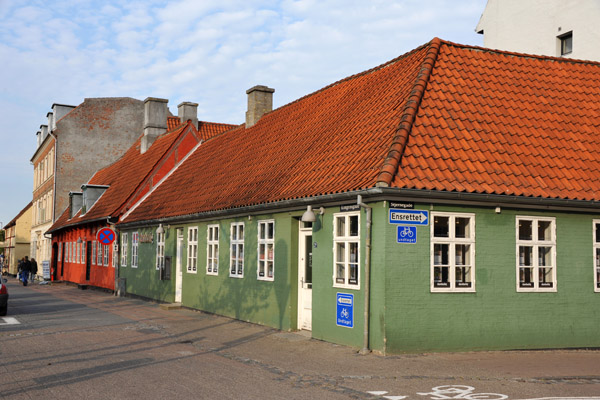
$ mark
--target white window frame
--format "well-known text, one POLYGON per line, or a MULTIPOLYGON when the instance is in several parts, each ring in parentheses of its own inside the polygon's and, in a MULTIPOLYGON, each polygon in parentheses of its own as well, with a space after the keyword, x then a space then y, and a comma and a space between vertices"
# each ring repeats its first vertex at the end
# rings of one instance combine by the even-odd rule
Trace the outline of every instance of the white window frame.
POLYGON ((160 270, 162 266, 163 267, 164 267, 164 263, 165 259, 164 259, 165 237, 166 233, 165 232, 161 233, 156 233, 157 238, 156 242, 157 246, 156 255, 156 270, 160 270))
POLYGON ((198 241, 198 226, 194 227, 188 227, 188 240, 187 263, 187 272, 197 274, 197 263, 198 241))
POLYGON ((96 265, 98 266, 102 266, 103 264, 102 250, 102 246, 101 242, 98 241, 97 243, 96 258, 96 265))
POLYGON ((139 238, 139 234, 136 230, 136 232, 132 232, 132 256, 131 267, 133 268, 137 268, 138 266, 138 250, 139 238))
POLYGON ((556 237, 556 221, 555 217, 526 216, 516 216, 515 221, 516 255, 516 288, 517 292, 557 292, 556 237), (551 276, 552 282, 552 287, 539 287, 539 274, 540 264, 538 255, 540 247, 550 247, 551 251, 549 260, 551 263, 552 272, 551 276), (520 260, 520 246, 527 247, 532 247, 532 265, 530 266, 533 270, 533 278, 532 287, 521 287, 520 280, 520 267, 525 267, 524 260, 520 260), (519 221, 532 221, 532 240, 524 240, 519 238, 519 221), (538 223, 541 222, 550 222, 550 240, 538 240, 538 223))
POLYGON ((333 287, 357 290, 360 290, 361 282, 361 252, 360 248, 361 244, 360 234, 361 226, 361 218, 360 211, 352 212, 337 213, 333 214, 333 273, 332 277, 333 283, 333 287), (351 226, 350 222, 351 218, 356 216, 358 218, 357 223, 357 235, 352 235, 350 230, 351 226), (350 283, 350 276, 351 265, 356 265, 356 283, 350 283), (344 232, 339 236, 337 223, 340 218, 344 218, 344 232), (343 266, 344 274, 344 278, 338 278, 338 270, 339 266, 343 266), (339 259, 338 245, 343 245, 343 260, 339 259), (352 259, 351 248, 354 244, 356 248, 355 260, 352 259), (343 283, 338 281, 338 279, 343 279, 343 283))
POLYGON ((75 263, 80 263, 81 251, 81 243, 77 242, 76 243, 76 256, 75 263))
POLYGON ((275 266, 274 262, 275 232, 275 222, 272 218, 271 220, 262 220, 258 221, 258 227, 257 240, 258 244, 257 253, 257 279, 265 281, 274 281, 274 272, 275 266), (268 237, 269 233, 269 225, 272 225, 272 237, 268 237), (269 268, 269 262, 271 267, 269 268))
POLYGON ((113 251, 112 264, 112 268, 115 268, 118 264, 118 248, 119 244, 117 240, 116 239, 113 243, 113 251))
POLYGON ((471 213, 443 212, 431 212, 430 222, 430 291, 433 293, 453 293, 476 292, 476 287, 475 244, 476 240, 475 235, 475 214, 471 213), (448 237, 435 236, 435 225, 436 217, 448 218, 448 237), (469 219, 468 229, 468 233, 465 238, 456 237, 456 229, 452 228, 456 226, 456 218, 469 219), (448 286, 442 286, 436 283, 436 268, 445 268, 448 267, 448 286), (469 278, 471 286, 467 286, 468 282, 457 283, 456 274, 457 268, 466 268, 470 266, 470 271, 469 278), (441 255, 436 254, 436 245, 448 245, 448 263, 443 265, 441 255), (468 260, 463 263, 457 262, 457 256, 466 260, 456 250, 461 246, 469 246, 468 260))
POLYGON ((103 245, 103 265, 104 267, 108 267, 109 265, 109 258, 110 260, 109 254, 109 250, 110 246, 108 245, 103 245))
POLYGON ((121 267, 126 267, 127 265, 127 258, 128 238, 128 233, 124 231, 121 235, 121 264, 120 262, 121 267))
POLYGON ((65 260, 66 262, 70 262, 70 242, 66 242, 65 249, 65 260))
POLYGON ((97 254, 96 256, 97 246, 97 242, 98 241, 94 240, 92 242, 92 250, 91 265, 96 265, 96 260, 97 254))
POLYGON ((217 276, 219 269, 219 234, 220 229, 218 224, 207 225, 207 254, 206 275, 212 275, 217 276))
POLYGON ((230 224, 230 261, 229 276, 236 278, 243 278, 244 274, 244 250, 245 228, 245 224, 242 222, 235 222, 230 224))
POLYGON ((81 264, 85 264, 86 262, 87 241, 83 241, 81 245, 81 264))
POLYGON ((593 230, 592 234, 593 242, 593 265, 594 287, 594 291, 600 294, 600 219, 593 219, 593 230))

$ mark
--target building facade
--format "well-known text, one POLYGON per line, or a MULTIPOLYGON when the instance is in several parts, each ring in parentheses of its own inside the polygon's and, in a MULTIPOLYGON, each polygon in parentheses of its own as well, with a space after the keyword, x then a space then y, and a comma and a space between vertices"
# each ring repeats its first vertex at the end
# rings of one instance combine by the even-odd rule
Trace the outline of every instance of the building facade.
POLYGON ((32 218, 32 203, 29 203, 25 208, 20 211, 14 219, 4 226, 5 237, 4 246, 4 253, 5 257, 4 261, 8 266, 8 273, 12 275, 17 275, 18 261, 24 257, 30 255, 30 247, 29 236, 32 218))
POLYGON ((81 184, 89 179, 96 170, 115 161, 126 151, 137 138, 143 126, 143 102, 130 98, 87 98, 78 107, 53 103, 52 112, 47 113, 48 125, 42 125, 37 134, 37 148, 31 160, 34 168, 33 217, 31 231, 31 257, 36 258, 39 264, 50 263, 53 242, 45 234, 68 204, 70 191, 80 190, 81 184))
POLYGON ((597 22, 600 18, 600 5, 597 1, 560 0, 532 0, 528 1, 510 0, 488 0, 486 7, 476 28, 476 32, 484 35, 484 47, 531 54, 600 61, 600 50, 597 44, 600 40, 600 29, 597 22))

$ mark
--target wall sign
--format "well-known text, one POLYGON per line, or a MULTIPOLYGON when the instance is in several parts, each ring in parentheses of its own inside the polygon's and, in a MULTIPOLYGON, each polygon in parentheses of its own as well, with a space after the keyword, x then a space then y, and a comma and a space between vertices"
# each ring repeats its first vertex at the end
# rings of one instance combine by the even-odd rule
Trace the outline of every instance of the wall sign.
POLYGON ((398 225, 397 228, 397 243, 404 243, 415 244, 417 241, 417 226, 402 226, 398 225))
POLYGON ((114 231, 110 228, 101 228, 97 233, 96 238, 100 243, 104 245, 108 245, 112 244, 115 240, 116 239, 116 235, 114 231))
POLYGON ((412 202, 390 202, 389 205, 390 208, 399 209, 414 209, 414 203, 412 202))
POLYGON ((142 243, 153 243, 153 239, 154 237, 153 233, 143 233, 139 234, 139 242, 142 243))
POLYGON ((355 211, 360 210, 361 206, 357 204, 352 204, 350 205, 344 205, 340 206, 340 212, 344 212, 355 211))
POLYGON ((411 210, 395 209, 389 208, 389 223, 392 224, 417 225, 425 226, 429 224, 429 215, 428 211, 424 210, 411 210))
POLYGON ((354 295, 352 294, 337 293, 336 303, 337 303, 336 321, 336 325, 349 328, 353 328, 353 303, 354 295))

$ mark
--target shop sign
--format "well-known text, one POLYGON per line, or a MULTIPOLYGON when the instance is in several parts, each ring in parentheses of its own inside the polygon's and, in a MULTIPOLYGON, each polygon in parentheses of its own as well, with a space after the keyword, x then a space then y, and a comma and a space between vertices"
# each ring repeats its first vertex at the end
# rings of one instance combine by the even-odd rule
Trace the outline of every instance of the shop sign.
POLYGON ((153 243, 153 239, 154 237, 153 233, 143 233, 139 234, 139 242, 142 243, 153 243))

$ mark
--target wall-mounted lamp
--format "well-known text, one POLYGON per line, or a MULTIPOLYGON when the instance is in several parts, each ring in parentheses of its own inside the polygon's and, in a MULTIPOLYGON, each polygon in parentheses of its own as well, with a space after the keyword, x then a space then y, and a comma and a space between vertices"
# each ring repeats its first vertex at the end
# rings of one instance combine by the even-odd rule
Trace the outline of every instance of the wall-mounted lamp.
POLYGON ((161 235, 165 233, 165 231, 162 225, 163 224, 159 224, 159 226, 156 231, 157 234, 161 234, 161 235))
POLYGON ((79 237, 77 241, 78 244, 81 244, 83 242, 81 237, 79 237))
POLYGON ((501 212, 501 206, 500 208, 499 206, 495 208, 495 213, 500 214, 501 212))
MULTIPOLYGON (((304 222, 315 222, 316 220, 316 216, 313 210, 311 205, 307 206, 307 210, 305 212, 302 216, 301 221, 304 222)), ((320 207, 319 210, 319 215, 324 215, 325 211, 324 207, 320 207)))

